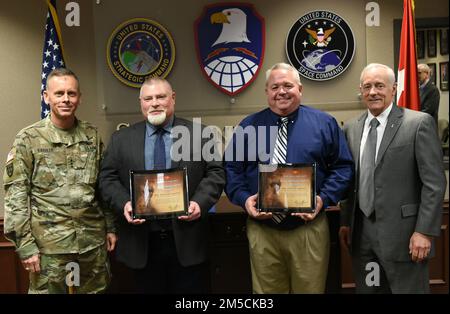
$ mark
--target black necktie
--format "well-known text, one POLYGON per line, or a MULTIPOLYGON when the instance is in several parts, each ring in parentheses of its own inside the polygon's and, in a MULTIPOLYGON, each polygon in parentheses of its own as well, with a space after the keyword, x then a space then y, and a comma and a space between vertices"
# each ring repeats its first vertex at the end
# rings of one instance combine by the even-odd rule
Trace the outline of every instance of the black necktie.
MULTIPOLYGON (((278 131, 273 155, 271 164, 285 164, 287 155, 287 128, 289 120, 288 117, 281 117, 280 125, 278 131)), ((286 218, 286 214, 282 213, 278 213, 274 212, 272 215, 272 219, 275 223, 279 224, 286 218)))
POLYGON ((157 170, 166 169, 166 162, 165 145, 163 137, 165 132, 166 131, 162 128, 158 128, 156 132, 156 138, 154 150, 154 169, 157 170))
POLYGON ((374 179, 375 157, 376 153, 377 133, 376 129, 380 123, 375 117, 370 122, 370 128, 366 142, 364 148, 361 160, 359 175, 359 187, 358 191, 359 201, 359 206, 366 216, 369 217, 372 213, 374 209, 374 179))

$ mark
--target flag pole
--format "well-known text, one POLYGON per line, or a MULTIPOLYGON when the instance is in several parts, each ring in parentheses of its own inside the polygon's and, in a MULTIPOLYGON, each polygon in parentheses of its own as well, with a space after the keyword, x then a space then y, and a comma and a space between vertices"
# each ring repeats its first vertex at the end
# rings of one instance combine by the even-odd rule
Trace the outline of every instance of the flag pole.
POLYGON ((44 102, 43 91, 45 90, 47 82, 47 77, 53 69, 58 68, 65 67, 65 60, 64 49, 62 43, 61 30, 57 14, 54 0, 46 0, 48 10, 46 20, 42 60, 41 75, 41 119, 46 118, 50 111, 50 106, 44 102))
POLYGON ((61 53, 64 60, 66 60, 66 56, 64 52, 64 50, 62 38, 61 33, 61 29, 58 17, 56 10, 56 2, 55 5, 54 5, 51 0, 46 0, 47 4, 48 4, 48 8, 53 18, 54 23, 56 31, 56 34, 58 38, 61 48, 61 53))

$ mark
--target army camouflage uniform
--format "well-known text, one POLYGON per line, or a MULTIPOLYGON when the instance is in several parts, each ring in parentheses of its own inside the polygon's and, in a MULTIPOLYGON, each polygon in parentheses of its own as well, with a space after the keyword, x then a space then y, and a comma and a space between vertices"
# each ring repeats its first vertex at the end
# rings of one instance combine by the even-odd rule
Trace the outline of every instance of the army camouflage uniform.
POLYGON ((30 273, 30 293, 48 292, 63 293, 68 291, 65 279, 69 272, 64 266, 70 261, 77 262, 80 266, 80 286, 74 288, 78 292, 101 292, 106 289, 110 278, 106 247, 106 233, 115 232, 113 211, 100 207, 96 190, 99 166, 103 153, 103 144, 96 128, 86 122, 78 120, 71 130, 63 130, 55 127, 48 117, 20 131, 16 137, 8 157, 3 178, 5 191, 5 236, 15 244, 18 255, 23 260, 39 253, 41 260, 41 273, 30 273))

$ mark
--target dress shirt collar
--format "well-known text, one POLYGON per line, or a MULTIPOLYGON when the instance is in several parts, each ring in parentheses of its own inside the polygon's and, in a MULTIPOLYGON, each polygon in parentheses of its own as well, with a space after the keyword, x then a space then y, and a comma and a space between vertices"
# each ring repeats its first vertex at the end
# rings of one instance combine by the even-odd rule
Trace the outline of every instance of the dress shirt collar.
MULTIPOLYGON (((151 135, 155 134, 160 127, 159 126, 155 126, 146 121, 146 130, 147 136, 151 136, 151 135)), ((168 123, 165 124, 163 128, 166 132, 170 133, 173 125, 174 117, 173 115, 169 120, 168 123)))
POLYGON ((422 84, 420 84, 419 88, 422 89, 427 85, 430 80, 431 79, 429 79, 425 80, 422 84))
MULTIPOLYGON (((271 119, 275 123, 273 124, 279 125, 281 121, 282 116, 279 115, 275 113, 271 110, 269 110, 271 119)), ((300 108, 300 106, 290 114, 288 115, 289 121, 289 123, 294 123, 297 119, 300 108)))
POLYGON ((368 109, 368 114, 367 118, 365 122, 366 127, 368 127, 370 123, 370 122, 373 118, 377 118, 378 122, 379 120, 380 125, 384 126, 387 124, 387 120, 390 113, 392 109, 393 104, 391 103, 381 114, 375 117, 368 109))

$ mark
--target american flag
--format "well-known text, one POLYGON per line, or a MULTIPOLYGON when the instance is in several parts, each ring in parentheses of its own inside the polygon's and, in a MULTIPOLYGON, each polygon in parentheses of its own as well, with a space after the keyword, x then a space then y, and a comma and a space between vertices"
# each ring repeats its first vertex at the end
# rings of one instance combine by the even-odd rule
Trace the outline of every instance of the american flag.
POLYGON ((57 14, 56 13, 55 0, 47 0, 48 7, 48 11, 45 28, 45 38, 43 51, 43 55, 41 81, 41 119, 45 118, 49 114, 50 110, 49 106, 44 102, 43 93, 46 87, 47 77, 52 70, 56 68, 65 67, 60 30, 57 14))

